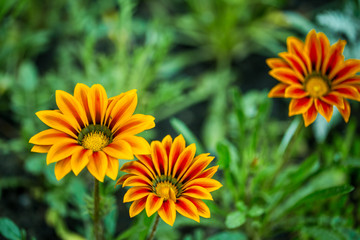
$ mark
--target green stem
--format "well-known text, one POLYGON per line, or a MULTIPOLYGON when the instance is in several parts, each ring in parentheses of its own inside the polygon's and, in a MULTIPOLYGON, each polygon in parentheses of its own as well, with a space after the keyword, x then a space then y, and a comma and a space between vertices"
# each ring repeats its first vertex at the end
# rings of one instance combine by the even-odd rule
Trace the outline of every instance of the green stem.
POLYGON ((94 178, 94 231, 95 239, 98 240, 102 240, 102 228, 99 213, 100 194, 99 193, 99 182, 98 180, 94 178))
POLYGON ((159 214, 157 214, 154 225, 153 225, 151 233, 147 239, 148 240, 152 240, 154 238, 155 234, 160 218, 159 214))

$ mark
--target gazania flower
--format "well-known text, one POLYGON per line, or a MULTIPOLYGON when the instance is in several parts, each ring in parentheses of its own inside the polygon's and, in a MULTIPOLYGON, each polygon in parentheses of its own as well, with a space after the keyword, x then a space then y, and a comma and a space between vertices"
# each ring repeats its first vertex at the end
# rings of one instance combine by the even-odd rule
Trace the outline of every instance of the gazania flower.
POLYGON ((130 208, 130 217, 134 217, 138 214, 145 208, 147 215, 150 216, 157 212, 162 219, 168 224, 172 226, 176 217, 176 211, 184 216, 199 222, 199 216, 209 218, 211 213, 202 199, 212 200, 211 192, 221 187, 220 183, 212 178, 219 166, 216 166, 205 169, 214 158, 206 154, 201 154, 194 158, 196 150, 195 143, 185 147, 185 140, 181 134, 173 140, 168 134, 161 142, 155 140, 151 144, 151 155, 137 155, 138 160, 125 163, 120 170, 128 173, 118 180, 117 185, 127 186, 131 186, 124 196, 124 202, 133 202, 130 208))
POLYGON ((360 76, 356 75, 360 70, 360 61, 355 59, 344 60, 343 52, 346 42, 341 40, 331 46, 328 39, 324 33, 316 33, 314 29, 308 33, 305 43, 294 37, 288 37, 287 42, 288 52, 279 53, 280 58, 273 58, 267 59, 267 63, 272 70, 268 73, 280 82, 269 93, 268 97, 279 97, 292 98, 289 107, 289 116, 302 114, 306 126, 314 122, 319 112, 329 123, 333 113, 333 106, 336 106, 346 122, 348 122, 350 114, 350 107, 349 102, 345 99, 350 99, 360 101, 360 76))
POLYGON ((133 154, 146 154, 150 153, 150 147, 147 141, 143 138, 135 135, 143 131, 154 127, 154 117, 147 115, 137 114, 133 115, 137 104, 137 97, 136 90, 129 91, 108 99, 104 88, 98 84, 94 85, 90 88, 83 84, 77 84, 74 91, 74 96, 61 90, 56 91, 56 103, 60 110, 50 110, 40 111, 36 113, 40 120, 51 128, 37 134, 31 138, 29 142, 35 144, 31 151, 41 153, 47 153, 47 164, 56 163, 55 168, 55 175, 58 180, 62 178, 72 170, 77 176, 85 166, 93 176, 100 181, 103 181, 105 175, 115 180, 117 176, 119 167, 118 159, 133 159, 133 154))

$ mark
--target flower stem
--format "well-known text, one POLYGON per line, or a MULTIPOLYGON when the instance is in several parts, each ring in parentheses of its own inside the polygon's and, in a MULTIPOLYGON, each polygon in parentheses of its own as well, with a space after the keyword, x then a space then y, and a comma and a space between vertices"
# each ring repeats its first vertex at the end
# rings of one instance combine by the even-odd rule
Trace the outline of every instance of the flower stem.
POLYGON ((94 231, 95 239, 98 240, 102 240, 102 228, 99 213, 99 204, 100 200, 99 187, 99 182, 95 177, 94 179, 94 231))
POLYGON ((154 238, 155 234, 159 221, 160 217, 159 214, 157 214, 154 225, 153 224, 152 230, 150 236, 146 239, 148 240, 152 240, 154 238))

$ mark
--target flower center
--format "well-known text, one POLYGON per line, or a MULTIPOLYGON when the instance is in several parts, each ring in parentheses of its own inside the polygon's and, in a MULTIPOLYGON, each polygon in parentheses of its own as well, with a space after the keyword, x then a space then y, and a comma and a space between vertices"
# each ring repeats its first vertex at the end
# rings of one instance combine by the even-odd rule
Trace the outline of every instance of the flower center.
POLYGON ((84 147, 86 149, 92 150, 95 152, 102 150, 105 147, 112 142, 112 134, 110 130, 106 126, 100 125, 90 125, 81 130, 81 131, 78 136, 78 143, 84 147))
POLYGON ((161 182, 156 185, 156 189, 155 190, 157 195, 165 200, 172 199, 170 200, 176 201, 176 195, 178 191, 176 187, 171 183, 166 181, 167 182, 161 182))
POLYGON ((309 91, 310 96, 315 98, 320 97, 328 93, 330 89, 329 90, 329 85, 326 80, 319 76, 311 76, 305 83, 305 88, 308 93, 309 91))

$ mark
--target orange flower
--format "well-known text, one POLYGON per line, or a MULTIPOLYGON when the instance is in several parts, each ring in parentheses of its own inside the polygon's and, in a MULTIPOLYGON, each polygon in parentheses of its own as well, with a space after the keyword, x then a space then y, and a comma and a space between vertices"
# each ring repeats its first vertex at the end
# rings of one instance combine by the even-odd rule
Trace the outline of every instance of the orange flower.
POLYGON ((66 92, 60 90, 56 91, 56 103, 60 110, 50 110, 40 111, 36 113, 40 120, 51 128, 41 132, 32 137, 29 142, 36 145, 31 150, 32 152, 47 153, 47 164, 56 162, 55 169, 55 176, 59 180, 69 173, 72 169, 75 175, 79 174, 85 166, 94 177, 100 181, 104 180, 105 175, 115 180, 117 176, 119 168, 119 163, 118 159, 134 159, 133 154, 146 154, 150 153, 150 147, 147 141, 143 137, 134 136, 143 131, 154 127, 154 116, 138 114, 133 115, 137 104, 137 97, 136 90, 129 91, 108 99, 104 88, 98 84, 94 85, 90 88, 83 84, 77 84, 74 91, 74 96, 66 92))
POLYGON ((336 43, 330 46, 329 40, 324 33, 316 33, 315 30, 311 30, 306 37, 305 43, 295 37, 288 37, 287 42, 288 52, 279 53, 280 58, 273 58, 267 59, 267 63, 272 70, 268 73, 280 82, 269 93, 268 97, 279 97, 292 98, 289 107, 289 116, 302 114, 306 127, 314 122, 319 112, 329 123, 332 116, 333 110, 333 105, 337 107, 345 121, 348 122, 350 114, 350 107, 349 102, 345 99, 350 99, 360 101, 360 76, 356 75, 360 70, 360 61, 355 59, 351 59, 344 61, 343 51, 346 43, 344 40, 340 40, 336 43))
POLYGON ((216 190, 222 186, 220 183, 212 178, 219 166, 211 167, 205 170, 208 165, 214 158, 206 154, 201 154, 194 158, 196 150, 195 143, 185 147, 185 140, 181 134, 173 140, 168 134, 161 142, 155 140, 151 144, 151 155, 137 155, 138 160, 126 163, 120 170, 128 173, 118 180, 117 185, 128 186, 132 187, 126 193, 124 197, 124 202, 133 202, 130 208, 130 217, 134 217, 138 214, 145 208, 147 215, 150 216, 156 212, 168 224, 172 226, 176 217, 176 211, 184 216, 199 222, 199 216, 210 218, 210 211, 202 199, 212 200, 211 192, 216 190))

